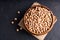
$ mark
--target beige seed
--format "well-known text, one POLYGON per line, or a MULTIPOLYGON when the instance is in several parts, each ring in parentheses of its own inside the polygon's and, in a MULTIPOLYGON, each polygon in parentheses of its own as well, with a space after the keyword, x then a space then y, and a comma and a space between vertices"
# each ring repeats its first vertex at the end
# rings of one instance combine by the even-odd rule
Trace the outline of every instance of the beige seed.
POLYGON ((36 28, 39 30, 39 27, 36 28))
POLYGON ((22 30, 22 27, 19 29, 22 30))
POLYGON ((10 22, 13 24, 14 24, 14 21, 10 22))
POLYGON ((38 35, 38 30, 37 33, 38 35))
POLYGON ((39 12, 38 12, 39 14, 41 13, 39 12))
POLYGON ((14 20, 17 20, 17 18, 14 18, 14 20))
POLYGON ((20 29, 16 29, 17 33, 19 30, 20 29))
POLYGON ((43 21, 42 20, 42 22, 43 22, 43 21))
POLYGON ((47 31, 47 28, 46 29, 47 31))
POLYGON ((40 27, 42 27, 42 24, 40 24, 40 27))
POLYGON ((29 30, 32 31, 32 29, 29 30))
POLYGON ((35 29, 34 32, 35 34, 35 29))
POLYGON ((42 31, 38 32, 41 33, 41 32, 42 31))
POLYGON ((40 7, 37 9, 40 10, 42 8, 40 7))
POLYGON ((20 11, 18 11, 18 14, 20 14, 20 11))
POLYGON ((26 18, 27 20, 27 15, 26 18))
POLYGON ((36 9, 34 10, 37 10, 37 6, 36 9))
POLYGON ((45 27, 44 30, 45 32, 45 27))
POLYGON ((26 20, 29 21, 29 19, 26 20))
POLYGON ((40 31, 43 32, 43 30, 40 31))

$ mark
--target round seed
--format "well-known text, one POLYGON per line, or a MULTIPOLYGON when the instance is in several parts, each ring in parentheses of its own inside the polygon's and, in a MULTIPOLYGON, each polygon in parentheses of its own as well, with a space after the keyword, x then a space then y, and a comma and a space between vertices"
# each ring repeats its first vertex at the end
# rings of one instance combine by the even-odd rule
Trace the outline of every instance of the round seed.
POLYGON ((14 21, 10 22, 13 24, 14 24, 14 21))
POLYGON ((19 29, 22 30, 22 27, 19 29))
POLYGON ((43 30, 40 31, 43 32, 43 30))
POLYGON ((19 30, 20 29, 16 29, 17 33, 19 30))
POLYGON ((49 28, 44 29, 47 30, 49 28))
POLYGON ((20 11, 18 11, 18 14, 20 14, 20 11))
POLYGON ((14 18, 14 20, 17 20, 17 18, 14 18))
POLYGON ((31 31, 33 30, 31 29, 30 29, 31 31))

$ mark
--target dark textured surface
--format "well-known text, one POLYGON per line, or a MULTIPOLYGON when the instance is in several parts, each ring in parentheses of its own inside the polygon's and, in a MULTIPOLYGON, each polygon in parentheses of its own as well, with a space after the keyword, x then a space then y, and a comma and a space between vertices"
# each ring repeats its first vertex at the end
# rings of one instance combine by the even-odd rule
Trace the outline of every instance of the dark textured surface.
MULTIPOLYGON (((30 7, 33 2, 36 2, 36 1, 36 0, 4 0, 0 0, 0 40, 38 40, 36 38, 29 34, 24 30, 17 32, 16 33, 17 24, 21 18, 22 18, 26 10, 30 7), (14 17, 18 17, 18 22, 16 21, 14 25, 13 25, 10 23, 11 21, 14 17), (17 13, 18 10, 22 11, 21 12, 21 14, 19 16, 17 13)), ((53 11, 54 15, 56 15, 58 20, 57 21, 52 30, 52 32, 51 30, 47 36, 46 36, 45 40, 60 40, 60 1, 58 0, 44 0, 46 1, 42 0, 37 0, 37 1, 37 3, 38 2, 42 4, 47 6, 53 11)))

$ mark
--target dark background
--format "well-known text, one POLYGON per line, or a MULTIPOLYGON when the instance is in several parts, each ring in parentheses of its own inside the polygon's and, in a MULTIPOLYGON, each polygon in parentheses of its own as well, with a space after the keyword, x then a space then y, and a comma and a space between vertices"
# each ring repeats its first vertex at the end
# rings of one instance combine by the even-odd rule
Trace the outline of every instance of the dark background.
POLYGON ((33 3, 37 1, 38 2, 42 4, 47 6, 53 11, 54 15, 56 15, 58 20, 57 21, 54 26, 52 30, 52 32, 51 30, 47 36, 46 36, 45 40, 60 40, 60 1, 58 0, 0 0, 0 40, 38 40, 36 38, 29 34, 24 30, 17 32, 16 31, 17 27, 18 28, 20 27, 17 25, 19 21, 23 16, 25 12, 32 4, 33 3), (16 23, 13 25, 12 26, 11 22, 13 19, 13 18, 17 17, 18 19, 19 20, 14 22, 16 23), (18 15, 17 12, 18 10, 21 11, 21 14, 18 15))

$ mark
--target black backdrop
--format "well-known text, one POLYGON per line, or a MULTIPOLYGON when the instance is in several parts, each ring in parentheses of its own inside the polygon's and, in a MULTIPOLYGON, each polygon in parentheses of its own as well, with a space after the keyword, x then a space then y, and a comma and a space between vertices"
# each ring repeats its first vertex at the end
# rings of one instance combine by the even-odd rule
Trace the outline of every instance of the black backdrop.
POLYGON ((56 15, 58 20, 54 26, 52 30, 52 32, 51 30, 47 36, 46 36, 45 40, 60 40, 60 1, 58 0, 0 0, 0 40, 38 40, 36 38, 29 34, 24 30, 17 32, 16 33, 16 28, 18 28, 18 25, 17 25, 19 21, 23 16, 25 12, 32 4, 32 3, 37 1, 38 2, 42 4, 47 6, 53 11, 54 15, 56 15), (17 19, 19 20, 14 22, 16 23, 13 25, 11 24, 11 20, 15 17, 19 18, 17 19), (17 12, 18 10, 21 11, 21 14, 18 15, 17 12))

